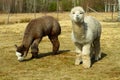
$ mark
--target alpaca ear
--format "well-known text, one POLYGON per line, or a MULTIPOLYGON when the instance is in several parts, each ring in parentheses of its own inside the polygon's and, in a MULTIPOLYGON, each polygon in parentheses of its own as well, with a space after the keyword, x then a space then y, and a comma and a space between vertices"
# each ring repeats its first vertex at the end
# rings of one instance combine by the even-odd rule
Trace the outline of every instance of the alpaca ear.
POLYGON ((14 46, 17 48, 19 47, 15 44, 14 46))

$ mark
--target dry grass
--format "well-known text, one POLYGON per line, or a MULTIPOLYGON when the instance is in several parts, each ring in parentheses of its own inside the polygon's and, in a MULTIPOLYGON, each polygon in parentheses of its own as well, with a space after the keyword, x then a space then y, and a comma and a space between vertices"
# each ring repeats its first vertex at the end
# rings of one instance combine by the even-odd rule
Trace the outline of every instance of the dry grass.
MULTIPOLYGON (((17 58, 15 55, 15 49, 14 44, 16 44, 20 45, 23 36, 24 30, 27 24, 28 23, 20 23, 8 25, 0 25, 0 73, 0 80, 120 80, 120 23, 114 22, 115 23, 110 23, 102 22, 105 18, 106 15, 109 19, 111 14, 107 13, 101 13, 97 14, 93 13, 88 14, 94 16, 97 18, 101 21, 103 27, 102 32, 101 42, 102 54, 102 58, 101 60, 97 62, 93 62, 92 68, 88 69, 84 69, 81 65, 77 66, 74 65, 75 54, 74 51, 74 45, 71 40, 71 22, 69 19, 69 14, 67 13, 61 13, 59 17, 59 21, 61 25, 62 29, 62 33, 59 37, 60 41, 61 44, 60 49, 61 54, 55 55, 51 55, 51 52, 52 46, 46 36, 42 41, 39 46, 40 51, 39 56, 41 56, 41 58, 37 59, 35 59, 23 62, 19 62, 18 63, 17 58)), ((23 18, 22 14, 17 14, 19 15, 17 18, 21 19, 28 18, 30 17, 26 16, 28 17, 25 17, 25 13, 23 18)), ((29 59, 31 55, 30 53, 27 57, 27 59, 29 59)), ((12 21, 16 21, 16 18, 15 19, 14 17, 12 21)), ((48 15, 52 15, 56 13, 52 13, 48 15)), ((31 15, 32 16, 34 14, 29 14, 29 16, 31 15)), ((44 14, 38 14, 41 16, 44 14)))

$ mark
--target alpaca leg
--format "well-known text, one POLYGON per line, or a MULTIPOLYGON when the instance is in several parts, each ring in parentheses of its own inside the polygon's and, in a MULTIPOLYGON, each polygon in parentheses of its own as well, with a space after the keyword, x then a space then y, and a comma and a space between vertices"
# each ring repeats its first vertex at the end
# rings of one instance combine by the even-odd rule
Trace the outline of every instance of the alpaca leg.
POLYGON ((94 44, 92 44, 90 50, 90 55, 91 59, 94 58, 95 51, 94 48, 94 44))
POLYGON ((100 44, 100 39, 96 39, 94 42, 94 46, 95 56, 95 60, 99 60, 101 57, 100 44))
POLYGON ((82 63, 82 58, 81 51, 77 46, 76 48, 76 54, 75 65, 79 65, 80 63, 81 61, 82 63))
POLYGON ((37 39, 35 39, 32 44, 31 47, 32 58, 37 58, 38 56, 38 51, 39 51, 38 47, 39 43, 41 40, 41 38, 37 39))
POLYGON ((91 44, 87 44, 85 45, 84 45, 82 49, 84 50, 82 50, 82 54, 83 66, 85 68, 89 68, 91 65, 91 61, 90 52, 91 44))
POLYGON ((58 36, 49 36, 49 38, 50 40, 53 45, 53 54, 57 54, 59 49, 60 44, 58 38, 58 36))
POLYGON ((81 61, 82 63, 82 56, 81 52, 82 54, 81 48, 82 50, 82 46, 78 43, 75 43, 76 47, 76 54, 75 65, 79 65, 80 63, 81 61))

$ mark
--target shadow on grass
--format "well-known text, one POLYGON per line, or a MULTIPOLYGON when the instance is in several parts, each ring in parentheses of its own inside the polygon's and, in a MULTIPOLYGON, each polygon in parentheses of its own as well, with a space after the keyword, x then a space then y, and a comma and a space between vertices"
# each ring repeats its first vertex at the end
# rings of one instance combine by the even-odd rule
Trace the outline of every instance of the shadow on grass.
MULTIPOLYGON (((107 56, 107 54, 103 52, 101 53, 101 57, 98 61, 102 60, 103 58, 107 56)), ((97 62, 95 59, 95 57, 93 57, 92 60, 92 65, 97 62)))
POLYGON ((39 54, 38 57, 39 58, 45 57, 50 55, 54 55, 52 56, 57 55, 67 52, 71 51, 69 50, 60 50, 57 54, 53 54, 53 52, 43 53, 39 54))
MULTIPOLYGON (((56 54, 53 54, 53 52, 41 53, 39 53, 37 58, 36 59, 42 58, 47 56, 54 55, 52 56, 57 55, 67 52, 71 51, 69 50, 58 50, 60 51, 56 54)), ((27 59, 26 59, 22 62, 27 61, 34 59, 35 58, 29 58, 27 59)))

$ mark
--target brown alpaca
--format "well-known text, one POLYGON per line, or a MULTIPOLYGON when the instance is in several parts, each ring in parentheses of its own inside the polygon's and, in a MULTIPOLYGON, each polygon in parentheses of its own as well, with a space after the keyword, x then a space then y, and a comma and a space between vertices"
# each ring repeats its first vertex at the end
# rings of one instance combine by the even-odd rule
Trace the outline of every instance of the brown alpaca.
POLYGON ((26 58, 30 45, 31 47, 32 58, 34 58, 38 57, 38 50, 39 52, 38 46, 40 42, 44 36, 48 36, 50 40, 53 45, 53 53, 56 54, 58 52, 60 44, 58 39, 58 35, 61 33, 61 29, 60 25, 57 20, 50 16, 43 16, 43 17, 32 20, 27 26, 24 34, 23 40, 21 45, 17 47, 16 45, 17 49, 16 52, 16 56, 17 56, 19 61, 23 61, 24 59, 25 56, 26 58))

